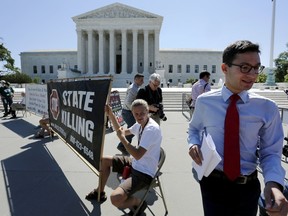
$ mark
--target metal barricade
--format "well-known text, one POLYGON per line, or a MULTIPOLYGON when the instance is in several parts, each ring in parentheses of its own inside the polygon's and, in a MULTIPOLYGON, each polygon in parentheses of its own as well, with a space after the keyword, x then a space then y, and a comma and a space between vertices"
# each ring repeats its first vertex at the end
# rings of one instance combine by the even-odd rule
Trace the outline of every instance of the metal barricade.
POLYGON ((182 112, 183 116, 185 116, 189 121, 191 118, 191 114, 192 114, 190 109, 187 103, 187 99, 190 97, 190 93, 184 93, 186 92, 182 93, 182 112))

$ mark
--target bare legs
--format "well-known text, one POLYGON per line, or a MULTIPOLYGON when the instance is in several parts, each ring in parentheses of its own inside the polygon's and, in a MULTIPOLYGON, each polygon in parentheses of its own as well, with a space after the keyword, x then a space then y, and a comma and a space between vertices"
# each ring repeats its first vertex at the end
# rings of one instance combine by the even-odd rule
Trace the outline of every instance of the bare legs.
MULTIPOLYGON (((133 206, 137 206, 139 205, 141 200, 137 198, 132 196, 128 197, 127 195, 122 188, 118 187, 112 192, 112 193, 110 197, 111 202, 115 207, 124 209, 127 208, 132 208, 133 206)), ((100 187, 100 192, 104 192, 104 189, 110 174, 111 170, 113 157, 111 156, 106 156, 102 158, 101 168, 100 173, 101 171, 101 183, 96 190, 98 190, 100 187)))

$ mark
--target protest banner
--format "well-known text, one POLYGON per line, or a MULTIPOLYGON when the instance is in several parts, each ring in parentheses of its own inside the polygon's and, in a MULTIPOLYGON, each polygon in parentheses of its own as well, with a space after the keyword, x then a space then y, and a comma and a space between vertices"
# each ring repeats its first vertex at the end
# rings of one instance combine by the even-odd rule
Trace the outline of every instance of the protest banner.
POLYGON ((111 78, 106 79, 73 81, 65 82, 52 82, 47 84, 48 96, 48 108, 51 128, 71 147, 84 159, 96 169, 99 171, 99 165, 102 154, 105 131, 105 112, 104 107, 106 103, 109 92, 111 88, 111 78))

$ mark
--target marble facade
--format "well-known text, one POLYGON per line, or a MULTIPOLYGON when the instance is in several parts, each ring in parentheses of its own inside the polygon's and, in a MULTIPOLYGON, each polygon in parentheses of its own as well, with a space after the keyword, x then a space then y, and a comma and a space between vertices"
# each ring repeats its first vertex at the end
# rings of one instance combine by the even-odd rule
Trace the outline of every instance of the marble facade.
POLYGON ((119 3, 115 3, 71 18, 76 23, 77 45, 77 50, 70 51, 66 50, 58 51, 30 51, 21 53, 21 70, 29 75, 33 77, 38 77, 43 81, 47 82, 51 79, 58 79, 83 76, 87 77, 92 76, 113 76, 113 87, 126 87, 126 81, 132 81, 135 73, 143 73, 146 83, 150 74, 154 72, 160 61, 165 71, 164 80, 170 80, 172 85, 176 85, 180 82, 184 82, 191 77, 198 78, 199 74, 193 72, 194 65, 199 65, 200 71, 204 64, 209 72, 213 66, 217 65, 216 72, 211 77, 217 82, 222 76, 220 70, 221 56, 222 52, 208 52, 200 53, 194 50, 186 51, 186 57, 183 58, 183 51, 167 50, 163 51, 159 50, 159 38, 164 17, 119 3), (171 65, 178 67, 183 64, 183 73, 179 74, 179 70, 171 73, 171 65), (191 73, 184 69, 189 63, 191 66, 191 73), (197 53, 201 55, 201 60, 195 57, 197 53), (208 63, 205 61, 209 59, 208 63))

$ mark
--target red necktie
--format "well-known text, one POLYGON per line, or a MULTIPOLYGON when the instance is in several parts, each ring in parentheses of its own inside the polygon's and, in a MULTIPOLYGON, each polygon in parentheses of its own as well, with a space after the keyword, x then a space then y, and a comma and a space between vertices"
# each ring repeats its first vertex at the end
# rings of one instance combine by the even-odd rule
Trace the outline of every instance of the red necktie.
POLYGON ((224 172, 229 179, 233 181, 234 180, 240 175, 240 156, 239 135, 239 116, 236 104, 237 100, 240 98, 237 94, 233 94, 230 98, 230 103, 227 109, 225 121, 224 142, 224 172))

